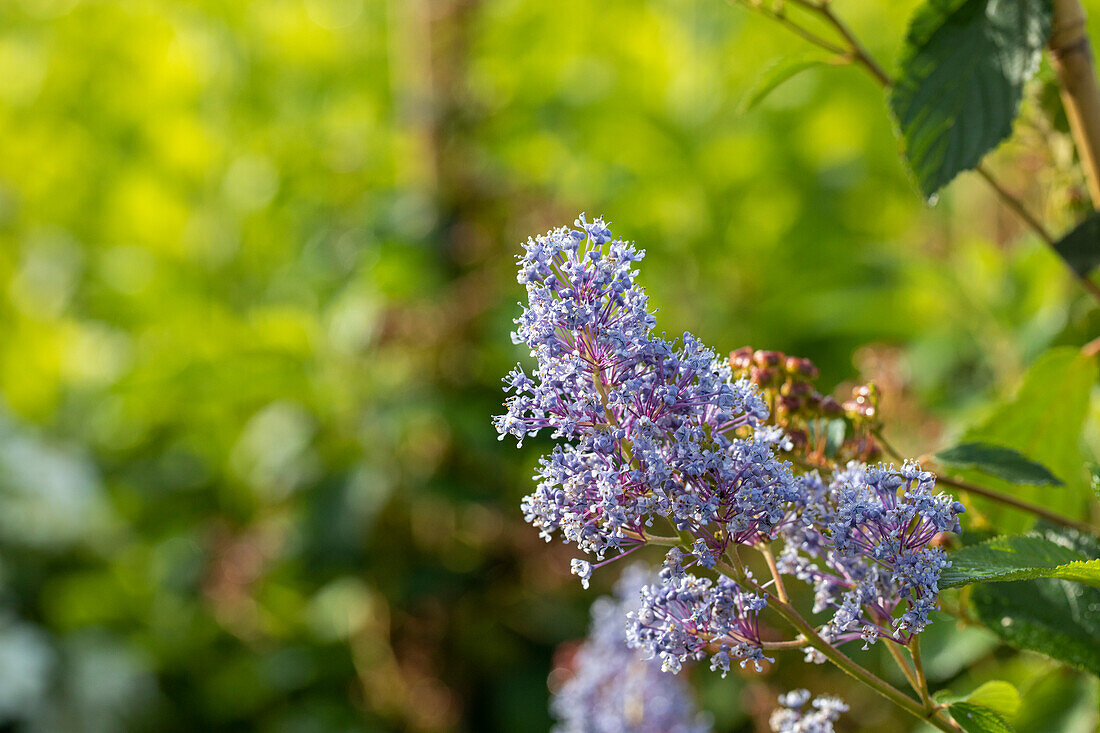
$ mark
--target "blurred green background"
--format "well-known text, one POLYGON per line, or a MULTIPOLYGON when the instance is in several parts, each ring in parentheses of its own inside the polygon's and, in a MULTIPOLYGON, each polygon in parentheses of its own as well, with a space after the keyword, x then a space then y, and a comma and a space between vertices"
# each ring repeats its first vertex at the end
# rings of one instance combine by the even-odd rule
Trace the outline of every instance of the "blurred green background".
MULTIPOLYGON (((914 456, 940 447, 1051 344, 1080 344, 1100 332, 1100 322, 1059 263, 968 175, 933 208, 924 207, 903 168, 881 91, 855 69, 811 69, 744 114, 739 101, 771 62, 808 51, 793 35, 718 0, 6 0, 0 12, 0 731, 545 731, 547 683, 556 644, 584 635, 591 598, 568 573, 569 548, 543 544, 518 513, 541 442, 517 450, 497 440, 488 418, 500 408, 500 377, 522 355, 507 337, 521 295, 512 266, 520 241, 588 211, 649 251, 640 275, 669 334, 690 330, 722 352, 747 344, 813 357, 828 384, 871 378, 884 387, 890 432, 914 456)), ((989 635, 942 622, 929 670, 938 684, 968 685, 964 662, 1011 676, 1082 731, 1095 724, 1095 681, 997 648, 989 635)), ((1056 231, 1068 226, 1081 203, 1070 143, 1041 113, 1050 91, 1037 83, 1014 138, 994 159, 1011 189, 1024 192, 1056 231)), ((744 678, 695 675, 720 730, 750 730, 779 692, 801 682, 854 703, 848 729, 897 730, 907 726, 880 702, 823 668, 805 668, 793 657, 777 670, 744 678)), ((837 0, 837 7, 884 61, 893 59, 914 1, 837 0)))

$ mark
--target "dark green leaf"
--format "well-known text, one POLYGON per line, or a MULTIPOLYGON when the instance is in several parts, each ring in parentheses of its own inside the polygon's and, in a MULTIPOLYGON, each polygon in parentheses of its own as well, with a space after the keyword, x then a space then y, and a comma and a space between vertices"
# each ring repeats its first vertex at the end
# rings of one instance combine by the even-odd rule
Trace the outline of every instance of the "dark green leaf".
POLYGON ((976 616, 1004 641, 1018 648, 1032 650, 1100 676, 1100 590, 1074 582, 1050 578, 1034 580, 980 585, 973 589, 972 600, 976 616))
POLYGON ((936 460, 948 465, 970 467, 974 468, 1017 484, 1062 486, 1063 482, 1044 466, 1027 458, 1014 449, 980 442, 968 442, 939 452, 935 456, 936 460))
MULTIPOLYGON (((1017 648, 1033 650, 1085 671, 1100 675, 1100 589, 1056 578, 1043 578, 1035 580, 976 585, 972 590, 972 603, 976 616, 1004 641, 1017 648)), ((1100 557, 1100 543, 1073 530, 1059 529, 1044 526, 1036 533, 1053 542, 1069 546, 1092 561, 1100 557)))
POLYGON ((929 197, 961 171, 975 167, 984 155, 1009 135, 1022 98, 1023 85, 1036 70, 1050 30, 1051 12, 1049 0, 928 0, 913 16, 899 65, 900 73, 889 100, 904 141, 905 155, 924 194, 929 197))
POLYGON ((1054 248, 1079 276, 1086 277, 1100 264, 1100 213, 1092 213, 1083 221, 1054 244, 1054 248))
POLYGON ((953 587, 973 583, 998 582, 1046 577, 1062 578, 1100 587, 1100 560, 1090 559, 1073 548, 1038 534, 999 537, 983 543, 963 548, 951 554, 951 567, 943 569, 939 587, 953 587))
POLYGON ((829 64, 822 59, 788 58, 774 61, 767 65, 750 87, 740 101, 737 108, 738 114, 746 113, 755 107, 777 88, 797 75, 809 69, 829 64))
POLYGON ((949 706, 948 711, 955 720, 967 733, 1012 733, 1013 729, 999 714, 985 707, 971 703, 961 702, 949 706))

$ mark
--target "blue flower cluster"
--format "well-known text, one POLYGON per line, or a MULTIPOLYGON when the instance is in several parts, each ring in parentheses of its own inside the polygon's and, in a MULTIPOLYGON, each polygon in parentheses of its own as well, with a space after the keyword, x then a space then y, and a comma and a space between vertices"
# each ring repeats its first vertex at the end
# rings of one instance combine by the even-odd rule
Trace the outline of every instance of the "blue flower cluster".
MULTIPOLYGON (((789 466, 775 457, 778 432, 753 430, 767 415, 766 407, 751 382, 732 380, 730 366, 688 333, 674 343, 654 334, 655 321, 632 267, 644 254, 629 243, 615 240, 603 220, 587 221, 582 214, 573 228, 560 228, 528 241, 519 259, 519 282, 526 286, 528 301, 517 323, 514 340, 527 346, 537 365, 530 376, 519 366, 506 377, 507 411, 493 420, 498 432, 521 440, 548 428, 561 443, 540 461, 536 490, 522 501, 526 518, 548 541, 556 532, 602 563, 643 545, 648 530, 659 517, 696 540, 693 551, 698 562, 709 567, 731 542, 752 543, 771 534, 800 490, 789 466)), ((576 560, 572 569, 586 581, 594 566, 585 560, 576 560)))
POLYGON ((698 712, 686 681, 662 673, 657 663, 643 659, 626 645, 623 622, 628 609, 637 604, 638 589, 653 578, 639 566, 629 566, 616 586, 616 598, 599 598, 592 607, 592 624, 588 638, 573 657, 573 675, 554 693, 550 710, 558 722, 554 729, 555 733, 710 733, 711 726, 707 715, 698 712))
POLYGON ((774 710, 769 720, 770 727, 774 733, 834 733, 834 723, 838 720, 840 715, 848 710, 848 706, 836 697, 819 697, 810 702, 811 694, 807 689, 800 689, 778 696, 780 707, 774 710))
POLYGON ((835 614, 822 633, 829 641, 842 642, 860 638, 871 644, 881 637, 905 644, 928 624, 928 613, 937 607, 939 573, 950 564, 943 549, 929 545, 936 534, 960 531, 958 515, 966 509, 946 493, 933 493, 934 477, 910 461, 899 469, 883 465, 870 467, 852 461, 844 470, 838 470, 827 485, 815 473, 802 477, 805 490, 796 506, 794 519, 780 530, 787 543, 778 563, 780 570, 813 584, 815 591, 815 613, 830 608, 835 614), (903 613, 896 613, 904 602, 903 613))
POLYGON ((641 587, 641 605, 628 615, 627 638, 629 645, 641 650, 647 659, 660 659, 663 671, 678 673, 684 663, 702 659, 709 654, 711 669, 727 674, 732 660, 739 659, 742 667, 751 660, 759 670, 762 660, 775 661, 763 655, 757 615, 767 606, 766 599, 754 593, 743 592, 737 583, 725 576, 713 581, 686 573, 681 565, 684 555, 674 547, 669 553, 657 582, 641 587))

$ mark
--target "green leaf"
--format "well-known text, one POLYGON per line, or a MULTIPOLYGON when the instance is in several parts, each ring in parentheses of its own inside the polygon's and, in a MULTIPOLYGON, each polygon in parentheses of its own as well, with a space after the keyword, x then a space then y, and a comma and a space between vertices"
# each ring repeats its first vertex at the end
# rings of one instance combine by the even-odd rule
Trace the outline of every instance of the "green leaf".
POLYGON ((1020 105, 1024 84, 1035 72, 1051 28, 1050 0, 927 0, 913 16, 899 63, 900 73, 890 96, 890 105, 899 124, 906 157, 925 196, 930 197, 961 171, 975 167, 984 155, 1009 135, 1020 105))
POLYGON ((1015 717, 1020 707, 1020 696, 1015 686, 1008 682, 1001 680, 992 680, 983 684, 967 695, 955 696, 946 691, 937 692, 933 697, 939 703, 951 704, 965 702, 984 707, 1008 718, 1015 717))
POLYGON ((800 57, 778 59, 768 64, 754 81, 738 104, 737 113, 744 114, 751 110, 780 86, 797 75, 809 69, 830 64, 826 60, 800 57))
POLYGON ((988 708, 1010 719, 1016 715, 1021 705, 1020 695, 1015 686, 1004 680, 991 680, 981 685, 969 695, 968 702, 988 708))
POLYGON ((1054 248, 1079 276, 1086 277, 1100 264, 1100 213, 1093 213, 1054 244, 1054 248))
POLYGON ((999 582, 1047 577, 1061 578, 1100 587, 1100 560, 1090 559, 1074 549, 1038 534, 999 537, 980 544, 964 547, 950 555, 952 566, 941 571, 940 588, 961 586, 972 583, 999 582))
POLYGON ((972 602, 976 616, 1005 642, 1017 648, 1033 650, 1093 674, 1100 674, 1100 589, 1060 579, 1047 579, 978 585, 972 591, 972 602))
POLYGON ((935 459, 944 464, 955 466, 970 467, 1017 484, 1062 486, 1063 482, 1043 465, 1028 459, 1013 449, 980 442, 969 442, 941 451, 935 455, 935 459))
POLYGON ((954 720, 968 733, 1012 733, 1013 729, 998 713, 985 707, 971 703, 961 702, 949 706, 948 710, 954 720))
MULTIPOLYGON (((959 469, 960 477, 994 490, 1009 494, 1076 518, 1083 518, 1090 494, 1084 470, 1086 458, 1081 449, 1081 438, 1091 391, 1097 379, 1096 358, 1084 355, 1075 347, 1060 347, 1048 351, 1031 366, 1014 397, 1000 403, 982 423, 966 431, 960 442, 980 442, 1014 449, 1027 458, 1043 465, 1065 482, 1066 489, 1055 492, 1048 487, 1021 486, 971 469, 959 469)), ((1026 532, 1034 523, 1034 519, 1024 513, 978 497, 969 497, 967 501, 1003 533, 1026 532)))
POLYGON ((825 456, 831 458, 835 456, 845 440, 847 425, 844 419, 834 419, 829 421, 826 427, 826 435, 825 456))

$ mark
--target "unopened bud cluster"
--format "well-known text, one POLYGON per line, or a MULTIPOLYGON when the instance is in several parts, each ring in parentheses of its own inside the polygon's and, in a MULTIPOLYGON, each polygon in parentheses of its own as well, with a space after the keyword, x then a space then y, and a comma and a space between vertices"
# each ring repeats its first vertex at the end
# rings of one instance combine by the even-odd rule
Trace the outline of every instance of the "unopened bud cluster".
POLYGON ((873 434, 881 425, 879 419, 879 392, 875 384, 861 384, 853 388, 849 399, 839 403, 834 397, 819 392, 815 384, 820 372, 811 360, 771 350, 755 350, 747 346, 730 353, 729 362, 735 377, 747 379, 757 386, 771 414, 768 422, 784 429, 793 450, 800 453, 823 455, 828 452, 830 457, 845 463, 849 460, 872 461, 880 458, 881 450, 873 434), (828 446, 828 423, 839 420, 844 422, 843 440, 837 446, 828 446))
MULTIPOLYGON (((594 569, 655 542, 673 545, 659 574, 642 585, 625 623, 625 642, 668 672, 709 657, 711 668, 727 673, 733 661, 758 664, 766 659, 759 620, 772 600, 770 582, 759 584, 737 558, 737 548, 783 542, 776 569, 814 587, 817 613, 832 614, 818 632, 832 644, 886 639, 903 645, 923 629, 938 601, 940 572, 950 563, 933 541, 942 532, 958 531, 962 505, 934 489, 934 477, 916 465, 866 465, 877 455, 878 393, 873 385, 859 385, 844 404, 816 391, 817 367, 808 360, 772 351, 737 350, 726 362, 688 333, 673 342, 655 332, 656 321, 632 266, 645 255, 628 242, 615 240, 603 220, 580 217, 574 224, 528 240, 519 261, 519 279, 529 297, 512 339, 527 346, 536 365, 529 376, 520 365, 505 378, 506 413, 493 419, 498 432, 521 440, 547 429, 558 443, 539 463, 535 491, 522 501, 525 517, 548 541, 556 534, 588 555, 571 563, 586 588, 594 569), (823 456, 832 427, 831 465, 845 466, 826 478, 794 468, 823 456)), ((805 700, 774 717, 783 731, 827 731, 842 705, 826 701, 803 710, 805 700)))

